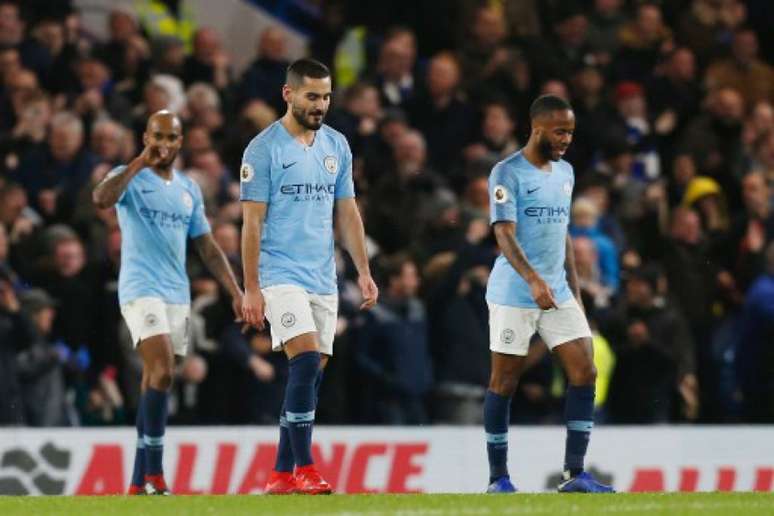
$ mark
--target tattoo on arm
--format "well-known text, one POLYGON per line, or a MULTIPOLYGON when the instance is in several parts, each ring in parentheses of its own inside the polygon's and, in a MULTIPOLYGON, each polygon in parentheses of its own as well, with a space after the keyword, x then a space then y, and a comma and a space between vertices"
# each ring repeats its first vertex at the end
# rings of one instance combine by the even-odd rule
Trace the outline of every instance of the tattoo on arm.
POLYGON ((194 240, 199 254, 208 269, 222 286, 235 298, 239 293, 239 287, 229 262, 222 250, 213 238, 210 232, 194 240))
POLYGON ((103 209, 111 207, 117 202, 131 181, 142 168, 142 163, 135 159, 127 165, 127 167, 120 173, 103 179, 94 189, 92 193, 92 199, 95 205, 103 209))
POLYGON ((528 282, 536 275, 523 250, 515 238, 516 223, 512 222, 497 222, 494 227, 495 236, 498 244, 505 257, 518 274, 528 282))

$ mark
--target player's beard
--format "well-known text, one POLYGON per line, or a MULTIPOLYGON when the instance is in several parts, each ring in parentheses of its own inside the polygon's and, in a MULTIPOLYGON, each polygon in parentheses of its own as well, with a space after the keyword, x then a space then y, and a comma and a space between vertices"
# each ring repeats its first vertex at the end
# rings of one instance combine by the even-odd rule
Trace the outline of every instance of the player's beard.
POLYGON ((538 143, 538 150, 542 158, 546 160, 554 160, 552 153, 552 146, 550 141, 545 138, 541 138, 538 143))
POLYGON ((325 111, 319 110, 315 110, 305 111, 299 107, 294 106, 292 110, 292 115, 299 124, 306 129, 315 131, 320 129, 324 119, 325 111), (321 114, 319 122, 313 120, 312 117, 315 114, 321 114))

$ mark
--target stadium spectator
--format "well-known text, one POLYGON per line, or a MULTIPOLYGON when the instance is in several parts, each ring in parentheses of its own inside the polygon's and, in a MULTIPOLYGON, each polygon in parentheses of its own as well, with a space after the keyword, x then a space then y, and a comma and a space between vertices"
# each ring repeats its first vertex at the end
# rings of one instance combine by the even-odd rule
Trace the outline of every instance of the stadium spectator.
POLYGON ((571 211, 572 219, 569 228, 569 232, 572 237, 588 237, 593 241, 598 259, 598 266, 601 284, 612 293, 617 292, 619 285, 619 273, 620 267, 618 259, 619 252, 612 240, 602 232, 599 226, 599 213, 594 202, 581 196, 573 202, 571 211))
POLYGON ((0 425, 24 425, 24 413, 23 394, 20 387, 16 363, 16 354, 25 348, 32 339, 33 330, 30 323, 21 313, 19 300, 10 281, 7 277, 0 277, 0 425))
POLYGON ((415 34, 410 30, 403 27, 395 27, 386 34, 380 50, 378 61, 376 65, 376 72, 373 82, 379 90, 383 105, 393 107, 405 107, 408 101, 414 97, 419 86, 416 68, 416 57, 417 51, 415 34))
POLYGON ((260 100, 267 104, 278 113, 284 112, 286 105, 281 96, 282 87, 285 82, 285 76, 286 70, 290 63, 288 59, 286 33, 278 27, 270 26, 261 32, 258 43, 257 56, 243 73, 239 85, 239 96, 238 100, 240 105, 254 99, 260 100))
POLYGON ((751 29, 742 27, 734 33, 732 47, 732 56, 728 59, 721 60, 711 65, 706 72, 706 86, 709 90, 720 88, 731 88, 740 92, 747 105, 752 105, 760 101, 774 101, 774 68, 759 59, 757 34, 751 29))

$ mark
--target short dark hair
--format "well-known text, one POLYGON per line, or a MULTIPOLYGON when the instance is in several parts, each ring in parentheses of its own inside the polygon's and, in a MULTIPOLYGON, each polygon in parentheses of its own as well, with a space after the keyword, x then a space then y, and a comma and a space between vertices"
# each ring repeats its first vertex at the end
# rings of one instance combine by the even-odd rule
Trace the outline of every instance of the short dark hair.
POLYGON ((294 62, 288 67, 286 75, 286 83, 292 86, 298 86, 302 84, 305 77, 316 79, 322 79, 331 76, 329 68, 319 61, 309 58, 302 58, 294 62))
POLYGON ((533 120, 537 117, 557 111, 563 111, 567 110, 572 111, 572 108, 568 101, 560 97, 553 95, 542 95, 533 102, 530 107, 530 119, 533 120))

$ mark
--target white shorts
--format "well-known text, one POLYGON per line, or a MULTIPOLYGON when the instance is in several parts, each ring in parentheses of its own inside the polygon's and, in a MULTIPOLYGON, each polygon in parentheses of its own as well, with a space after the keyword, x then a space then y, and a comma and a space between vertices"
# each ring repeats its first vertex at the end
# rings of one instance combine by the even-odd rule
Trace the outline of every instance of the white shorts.
POLYGON ((337 321, 338 301, 338 294, 322 295, 312 294, 297 285, 276 285, 261 289, 265 302, 265 309, 266 319, 270 322, 272 341, 272 349, 276 351, 282 349, 283 345, 293 338, 306 333, 318 332, 320 352, 332 357, 333 351, 333 343, 337 321))
POLYGON ((182 356, 186 355, 189 341, 190 305, 186 304, 169 304, 157 297, 142 297, 121 305, 121 312, 130 332, 134 346, 137 347, 141 341, 154 336, 165 334, 169 335, 173 346, 174 354, 182 356))
POLYGON ((526 356, 528 351, 530 339, 537 332, 550 350, 559 345, 577 339, 586 337, 591 338, 591 332, 586 318, 576 299, 572 298, 558 305, 557 309, 544 310, 537 308, 523 308, 489 303, 490 346, 490 350, 495 352, 513 355, 526 356))

